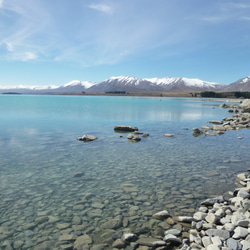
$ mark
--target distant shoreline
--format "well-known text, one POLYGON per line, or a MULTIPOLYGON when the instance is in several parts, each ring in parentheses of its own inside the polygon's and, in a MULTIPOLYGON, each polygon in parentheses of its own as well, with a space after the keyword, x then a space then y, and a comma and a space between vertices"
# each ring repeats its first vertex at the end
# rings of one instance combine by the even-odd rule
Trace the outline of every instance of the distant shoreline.
POLYGON ((241 97, 235 96, 235 93, 241 93, 241 92, 227 92, 199 91, 176 91, 158 92, 152 91, 154 92, 124 92, 120 91, 118 92, 102 92, 90 93, 86 92, 78 93, 55 93, 51 92, 43 93, 31 93, 9 92, 0 93, 3 95, 49 95, 54 96, 52 95, 84 96, 127 96, 148 97, 164 97, 189 98, 220 99, 244 99, 248 97, 244 97, 244 93, 248 93, 249 95, 249 92, 243 92, 241 97), (204 93, 212 93, 216 95, 212 96, 204 96, 204 93), (221 95, 222 96, 217 96, 217 95, 221 95))

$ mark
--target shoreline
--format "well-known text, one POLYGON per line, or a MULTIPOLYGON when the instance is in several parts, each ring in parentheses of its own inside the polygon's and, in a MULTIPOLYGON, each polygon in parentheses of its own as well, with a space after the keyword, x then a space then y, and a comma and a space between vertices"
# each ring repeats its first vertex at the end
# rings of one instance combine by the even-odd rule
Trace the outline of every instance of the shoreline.
MULTIPOLYGON (((164 232, 164 236, 159 236, 147 238, 140 238, 135 242, 140 245, 137 249, 147 250, 156 249, 162 249, 195 250, 199 249, 216 250, 245 250, 250 249, 250 174, 246 173, 239 173, 236 178, 237 182, 234 191, 227 191, 232 198, 226 199, 222 196, 211 198, 201 202, 199 208, 194 212, 192 216, 179 216, 173 217, 165 210, 158 212, 152 216, 160 221, 169 220, 170 224, 172 219, 172 227, 164 232)), ((246 112, 240 114, 234 115, 234 119, 228 118, 223 118, 228 130, 234 130, 250 127, 250 113, 246 112), (237 122, 237 127, 231 127, 230 121, 237 122), (242 118, 248 122, 239 123, 242 118)), ((115 241, 112 246, 119 249, 125 249, 128 242, 127 235, 125 232, 123 237, 115 241)), ((220 108, 241 108, 242 112, 249 109, 249 100, 245 104, 234 106, 222 104, 220 108)), ((130 233, 130 237, 135 237, 135 235, 130 233)))

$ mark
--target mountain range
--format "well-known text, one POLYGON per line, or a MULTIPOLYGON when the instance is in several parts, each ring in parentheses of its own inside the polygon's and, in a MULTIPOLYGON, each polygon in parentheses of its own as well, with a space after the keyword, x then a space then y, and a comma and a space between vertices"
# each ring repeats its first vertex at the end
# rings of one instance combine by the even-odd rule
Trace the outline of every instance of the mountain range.
POLYGON ((115 93, 124 92, 162 92, 185 91, 222 91, 226 92, 235 91, 250 91, 250 77, 245 77, 239 80, 228 85, 222 85, 218 83, 204 81, 199 79, 181 78, 170 77, 160 78, 146 78, 142 79, 133 77, 125 76, 121 76, 117 77, 111 77, 105 80, 98 83, 93 83, 86 81, 78 81, 80 80, 73 81, 61 86, 26 86, 10 87, 0 86, 0 93, 7 93, 30 94, 67 94, 94 93, 117 92, 115 93))

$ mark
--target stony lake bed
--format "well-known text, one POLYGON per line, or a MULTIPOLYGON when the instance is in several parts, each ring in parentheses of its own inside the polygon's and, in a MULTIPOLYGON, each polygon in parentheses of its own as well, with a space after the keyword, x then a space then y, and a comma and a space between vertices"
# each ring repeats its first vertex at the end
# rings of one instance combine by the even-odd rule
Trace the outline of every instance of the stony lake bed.
MULTIPOLYGON (((206 121, 233 116, 216 103, 202 103, 203 113, 197 119, 195 111, 200 111, 200 103, 196 101, 188 101, 189 107, 182 115, 175 116, 177 110, 163 112, 171 107, 163 106, 164 100, 160 102, 155 98, 147 100, 135 98, 133 105, 119 113, 109 107, 98 121, 88 113, 82 115, 79 110, 73 118, 70 109, 65 117, 65 110, 56 116, 57 101, 53 109, 48 108, 49 115, 44 113, 37 118, 36 110, 30 111, 37 119, 29 120, 29 116, 13 117, 7 116, 1 136, 1 161, 0 176, 1 190, 0 209, 1 213, 0 228, 1 249, 111 249, 115 248, 134 249, 151 249, 150 243, 141 242, 151 238, 163 240, 165 231, 173 229, 182 231, 181 239, 189 236, 190 224, 179 223, 175 218, 181 215, 192 216, 203 200, 221 195, 229 199, 228 191, 235 189, 236 175, 249 169, 249 132, 248 128, 237 130, 227 130, 224 135, 209 136, 204 133, 197 137, 193 136, 193 127, 210 126, 206 121), (136 125, 143 134, 149 133, 149 137, 142 137, 138 143, 130 143, 127 138, 128 134, 114 132, 113 127, 119 124, 136 125), (81 135, 82 128, 99 139, 86 143, 76 140, 81 135), (171 215, 163 219, 156 218, 154 214, 165 210, 171 215), (7 127, 9 122, 16 121, 20 121, 18 126, 7 127), (142 102, 151 102, 145 112, 142 102), (172 134, 171 138, 166 138, 163 134, 172 134), (131 238, 123 240, 124 234, 131 238), (145 115, 151 113, 150 119, 145 115), (192 116, 186 115, 191 111, 192 116)), ((77 98, 70 101, 73 107, 89 109, 85 102, 77 98)), ((122 103, 118 103, 120 108, 127 104, 124 98, 122 103)), ((177 100, 177 105, 184 100, 177 100)), ((169 244, 166 249, 171 249, 169 244)))

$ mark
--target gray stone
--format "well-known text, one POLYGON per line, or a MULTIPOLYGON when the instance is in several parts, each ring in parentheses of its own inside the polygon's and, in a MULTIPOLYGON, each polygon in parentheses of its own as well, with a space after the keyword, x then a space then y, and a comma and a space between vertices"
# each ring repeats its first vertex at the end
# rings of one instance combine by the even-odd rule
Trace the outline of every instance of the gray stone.
POLYGON ((90 205, 94 208, 103 209, 105 205, 100 202, 94 202, 90 205))
POLYGON ((201 129, 205 131, 207 131, 211 129, 210 127, 206 125, 202 125, 201 129))
POLYGON ((120 239, 118 239, 111 245, 115 248, 121 249, 124 248, 126 245, 126 243, 120 239))
POLYGON ((14 241, 14 245, 13 243, 14 249, 21 249, 24 244, 24 241, 20 240, 18 240, 14 241))
POLYGON ((205 233, 207 233, 205 234, 211 237, 215 236, 219 236, 221 238, 225 240, 229 238, 230 236, 230 232, 226 231, 227 230, 215 229, 208 229, 208 231, 207 229, 205 233))
POLYGON ((250 248, 250 241, 244 240, 241 241, 242 246, 242 250, 249 250, 250 248))
POLYGON ((177 216, 176 219, 177 221, 182 222, 190 223, 195 219, 193 217, 187 216, 177 216))
POLYGON ((207 214, 199 211, 197 212, 193 215, 194 220, 196 221, 200 221, 205 219, 206 215, 207 214))
POLYGON ((232 238, 228 238, 226 242, 228 247, 233 250, 240 250, 242 246, 241 245, 240 243, 232 238))
POLYGON ((154 214, 153 217, 157 219, 165 219, 169 217, 171 217, 171 216, 167 210, 164 210, 159 212, 154 214))
POLYGON ((202 221, 198 221, 195 226, 198 231, 199 231, 203 228, 203 224, 206 222, 202 221))
POLYGON ((213 125, 212 127, 212 131, 217 132, 215 133, 221 132, 225 132, 226 130, 224 126, 222 125, 213 125))
POLYGON ((166 236, 165 234, 164 240, 166 243, 170 243, 176 245, 181 245, 182 243, 183 242, 174 235, 172 234, 167 234, 166 236))
POLYGON ((125 242, 129 242, 135 240, 136 239, 136 235, 132 233, 124 233, 121 239, 125 242))
POLYGON ((219 217, 216 215, 212 213, 208 213, 206 217, 205 216, 205 220, 209 223, 213 224, 217 224, 219 221, 219 217))
POLYGON ((72 224, 75 225, 80 225, 82 221, 81 217, 77 216, 74 216, 72 220, 72 224))
POLYGON ((81 137, 76 138, 80 141, 88 142, 91 141, 98 139, 98 138, 92 135, 84 135, 81 137))
POLYGON ((58 240, 61 241, 75 241, 77 238, 77 236, 72 234, 64 234, 60 236, 58 240))
POLYGON ((130 133, 127 137, 127 139, 133 141, 137 142, 141 140, 142 139, 138 136, 131 134, 130 133))
POLYGON ((215 215, 221 218, 225 216, 225 213, 223 209, 221 208, 219 209, 215 212, 215 215))
POLYGON ((205 248, 209 245, 212 244, 211 238, 207 236, 203 236, 205 237, 202 237, 202 241, 203 245, 205 248))
POLYGON ((99 244, 97 245, 93 245, 91 249, 92 250, 103 250, 107 247, 109 246, 106 244, 99 244))
POLYGON ((205 249, 210 250, 220 250, 220 247, 216 246, 218 245, 212 244, 206 247, 208 248, 205 249))
POLYGON ((222 242, 219 236, 215 236, 211 238, 213 244, 217 245, 218 247, 222 246, 222 242))
POLYGON ((244 181, 246 178, 246 174, 245 173, 241 173, 237 175, 237 179, 241 181, 244 181))
POLYGON ((239 222, 238 220, 237 226, 244 227, 244 228, 248 228, 249 224, 249 220, 240 220, 239 222))
POLYGON ((176 229, 172 228, 174 229, 170 229, 166 231, 165 231, 164 235, 165 233, 165 235, 170 234, 177 236, 180 236, 181 235, 181 231, 178 229, 176 229))
POLYGON ((243 101, 242 104, 239 105, 239 108, 241 108, 241 112, 244 113, 250 113, 250 99, 247 99, 243 101))
POLYGON ((88 235, 84 235, 77 237, 77 238, 74 243, 74 249, 85 249, 84 247, 89 245, 92 244, 92 238, 88 235))
POLYGON ((121 227, 122 225, 122 216, 119 216, 115 217, 116 218, 110 220, 102 225, 102 228, 107 229, 116 229, 121 227))
POLYGON ((223 196, 217 196, 219 197, 211 198, 201 202, 201 205, 210 206, 212 206, 216 203, 223 203, 224 201, 224 200, 223 196))
POLYGON ((250 194, 246 191, 242 189, 240 190, 239 191, 237 195, 239 197, 243 197, 241 198, 245 199, 250 197, 250 194))
POLYGON ((232 237, 232 238, 236 239, 245 238, 248 234, 248 229, 241 227, 239 227, 239 226, 235 228, 234 233, 232 237))
POLYGON ((162 240, 156 238, 146 237, 144 238, 139 238, 137 241, 138 244, 140 245, 152 247, 166 246, 166 242, 162 240))

